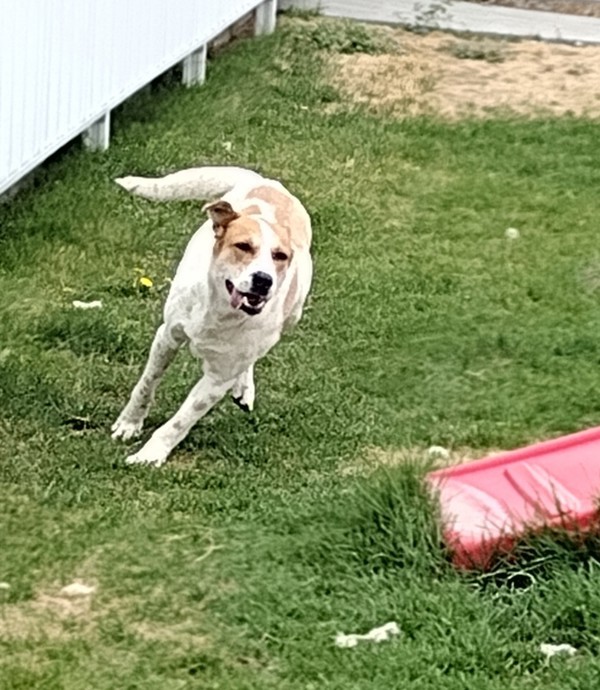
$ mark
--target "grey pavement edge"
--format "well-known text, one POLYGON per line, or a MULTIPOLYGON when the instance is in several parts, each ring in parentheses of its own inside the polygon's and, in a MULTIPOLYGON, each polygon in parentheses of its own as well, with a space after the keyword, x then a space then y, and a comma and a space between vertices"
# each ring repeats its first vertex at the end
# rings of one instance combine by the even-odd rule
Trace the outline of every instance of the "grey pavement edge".
POLYGON ((293 6, 302 9, 319 9, 324 16, 349 18, 369 22, 447 30, 488 35, 537 38, 545 40, 581 44, 600 44, 600 18, 595 18, 541 11, 527 10, 499 6, 481 5, 468 2, 437 0, 280 0, 279 6, 283 9, 293 6))

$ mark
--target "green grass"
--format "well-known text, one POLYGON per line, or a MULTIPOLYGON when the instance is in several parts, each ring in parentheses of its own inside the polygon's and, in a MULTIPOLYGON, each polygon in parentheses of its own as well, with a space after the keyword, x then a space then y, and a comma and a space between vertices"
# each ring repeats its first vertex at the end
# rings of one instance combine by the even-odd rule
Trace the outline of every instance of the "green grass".
POLYGON ((443 49, 458 59, 477 60, 482 60, 491 63, 497 63, 504 62, 509 54, 506 45, 497 41, 483 39, 471 40, 465 40, 449 42, 443 49))
MULTIPOLYGON (((0 208, 0 580, 11 586, 0 590, 0 689, 82 690, 212 688, 467 689, 594 688, 600 674, 600 561, 598 544, 531 548, 517 566, 503 566, 492 576, 459 576, 447 565, 433 511, 419 481, 426 468, 419 450, 434 443, 479 454, 592 426, 599 418, 600 343, 597 124, 580 120, 497 120, 444 123, 429 119, 395 120, 340 106, 332 115, 326 105, 340 98, 322 77, 318 47, 282 30, 272 37, 240 43, 213 63, 205 87, 187 91, 167 82, 125 104, 115 115, 115 136, 108 153, 92 155, 73 148, 45 168, 34 187, 0 208), (197 426, 163 470, 125 467, 126 446, 112 443, 108 431, 137 377, 156 326, 172 269, 202 215, 200 203, 154 204, 125 195, 111 180, 122 174, 156 174, 202 163, 249 165, 282 180, 303 198, 314 219, 316 277, 310 303, 300 327, 258 366, 258 409, 246 417, 227 400, 197 426), (403 635, 386 644, 341 650, 333 646, 335 632, 365 631, 391 620, 398 621, 403 635), (98 587, 89 607, 56 599, 59 588, 79 578, 98 587), (545 661, 537 649, 541 642, 571 643, 580 650, 576 658, 545 661), (371 460, 400 450, 414 460, 398 467, 364 472, 371 460), (82 312, 70 308, 72 299, 103 299, 104 310, 82 312), (134 285, 142 270, 156 286, 143 292, 134 285), (520 228, 520 240, 505 239, 507 227, 520 228)), ((198 363, 182 354, 160 389, 148 431, 172 414, 198 375, 198 363)))

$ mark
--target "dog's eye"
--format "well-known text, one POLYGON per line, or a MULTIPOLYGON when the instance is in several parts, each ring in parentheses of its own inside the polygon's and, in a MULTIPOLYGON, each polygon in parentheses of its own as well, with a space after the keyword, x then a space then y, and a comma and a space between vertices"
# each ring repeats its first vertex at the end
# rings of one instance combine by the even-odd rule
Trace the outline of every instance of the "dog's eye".
POLYGON ((253 252, 253 248, 251 244, 247 242, 239 242, 234 245, 237 249, 238 249, 244 252, 249 253, 253 252))
POLYGON ((279 251, 277 251, 272 253, 272 257, 274 261, 283 262, 287 261, 289 257, 288 256, 285 252, 279 251))

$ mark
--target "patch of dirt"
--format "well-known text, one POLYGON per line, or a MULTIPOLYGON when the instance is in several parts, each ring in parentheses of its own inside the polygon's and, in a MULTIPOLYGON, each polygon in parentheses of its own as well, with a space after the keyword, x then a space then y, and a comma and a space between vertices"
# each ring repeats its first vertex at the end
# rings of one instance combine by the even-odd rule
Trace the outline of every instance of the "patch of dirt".
POLYGON ((70 636, 85 637, 95 627, 91 612, 91 597, 69 597, 60 595, 58 588, 56 593, 41 593, 33 600, 16 604, 8 604, 0 606, 0 640, 26 640, 63 639, 70 636))
MULTIPOLYGON (((95 640, 104 620, 118 619, 130 633, 141 639, 188 646, 199 649, 209 647, 212 643, 208 636, 198 631, 198 622, 188 618, 174 623, 149 619, 140 620, 138 610, 144 604, 137 595, 108 599, 105 594, 100 594, 99 600, 95 602, 96 588, 88 594, 78 594, 56 583, 44 591, 39 591, 33 599, 16 603, 0 604, 0 642, 29 642, 38 643, 71 639, 95 640)), ((230 582, 223 582, 219 590, 205 597, 204 604, 226 592, 235 591, 234 584, 230 582)), ((196 561, 203 560, 210 552, 210 546, 196 561)))
POLYGON ((239 39, 249 38, 254 36, 255 19, 254 12, 250 12, 245 15, 228 28, 214 38, 208 45, 208 57, 212 59, 224 51, 230 44, 239 39))
POLYGON ((600 17, 600 2, 592 0, 468 0, 466 1, 487 5, 497 5, 522 9, 543 11, 593 17, 600 17))
POLYGON ((209 637, 197 633, 197 624, 195 621, 185 620, 178 624, 167 625, 154 623, 146 621, 132 624, 131 629, 135 635, 147 641, 168 642, 172 642, 182 646, 187 646, 198 649, 205 648, 209 643, 209 637))
POLYGON ((471 448, 464 448, 450 449, 448 457, 442 457, 434 455, 430 455, 427 448, 419 447, 394 449, 375 447, 371 447, 364 450, 362 454, 354 460, 341 466, 339 472, 344 476, 367 476, 381 468, 391 468, 408 463, 421 462, 433 470, 478 459, 492 455, 494 451, 475 450, 471 448))
POLYGON ((361 53, 346 55, 335 54, 330 57, 332 83, 353 103, 365 104, 378 111, 386 111, 398 116, 433 115, 452 120, 468 117, 483 118, 500 114, 526 116, 557 116, 568 115, 596 118, 600 117, 600 46, 579 47, 533 41, 512 42, 488 39, 461 39, 438 31, 423 36, 398 29, 395 34, 401 49, 398 53, 373 55, 361 53))

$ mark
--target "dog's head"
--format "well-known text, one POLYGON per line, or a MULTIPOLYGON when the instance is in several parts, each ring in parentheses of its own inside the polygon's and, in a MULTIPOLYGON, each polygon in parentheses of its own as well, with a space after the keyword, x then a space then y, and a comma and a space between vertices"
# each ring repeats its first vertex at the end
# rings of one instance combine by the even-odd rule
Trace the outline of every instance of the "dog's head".
POLYGON ((213 262, 213 276, 216 280, 218 289, 223 289, 228 296, 231 307, 251 315, 259 314, 281 285, 292 258, 292 250, 289 229, 275 223, 270 223, 257 216, 236 213, 228 202, 221 200, 204 206, 214 224, 215 240, 213 262))

